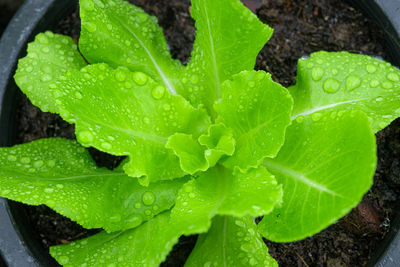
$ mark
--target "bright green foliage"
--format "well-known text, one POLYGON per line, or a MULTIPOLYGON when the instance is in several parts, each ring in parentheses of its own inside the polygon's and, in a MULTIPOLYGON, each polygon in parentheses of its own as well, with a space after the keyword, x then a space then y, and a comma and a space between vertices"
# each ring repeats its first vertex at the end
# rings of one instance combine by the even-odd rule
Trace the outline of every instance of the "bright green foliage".
POLYGON ((61 214, 70 218, 87 228, 103 228, 109 231, 116 231, 135 227, 159 213, 170 208, 173 204, 178 190, 184 183, 186 179, 153 183, 148 187, 140 186, 136 180, 129 177, 120 170, 111 171, 104 168, 98 168, 86 150, 74 141, 63 139, 54 138, 40 140, 10 148, 0 148, 0 195, 15 200, 32 205, 45 204, 61 214))
POLYGON ((294 241, 316 233, 344 215, 357 204, 371 185, 376 162, 374 133, 387 125, 400 114, 400 71, 388 63, 366 56, 341 53, 319 52, 299 61, 297 84, 287 90, 273 81, 270 74, 253 70, 257 55, 272 33, 272 29, 258 20, 239 0, 192 0, 191 14, 196 22, 196 38, 190 62, 185 66, 172 58, 158 21, 124 0, 79 0, 82 25, 78 50, 72 39, 49 32, 39 35, 28 47, 28 56, 20 60, 15 80, 30 99, 43 110, 58 113, 70 123, 74 123, 78 142, 114 155, 126 155, 127 159, 114 171, 97 167, 86 150, 75 142, 62 139, 47 139, 0 150, 0 195, 32 205, 44 204, 88 228, 102 228, 107 231, 89 238, 51 249, 51 253, 63 266, 159 266, 182 234, 202 233, 188 261, 186 266, 276 266, 259 234, 276 241, 294 241), (257 228, 253 217, 265 216, 257 228))
POLYGON ((220 159, 224 155, 232 156, 235 149, 235 139, 234 141, 232 130, 221 124, 214 124, 210 126, 207 134, 201 135, 198 139, 198 141, 194 139, 192 135, 178 133, 171 136, 168 140, 166 147, 172 149, 179 158, 181 163, 181 169, 190 174, 193 174, 199 171, 205 171, 214 166, 220 159))
POLYGON ((177 242, 181 231, 169 223, 169 212, 165 212, 155 217, 137 228, 121 232, 109 233, 102 232, 89 238, 74 242, 70 244, 52 247, 50 250, 51 255, 57 259, 57 261, 65 267, 86 266, 103 266, 146 267, 158 266, 166 257, 173 246, 177 242))
POLYGON ((72 38, 47 31, 47 32, 38 34, 33 42, 28 45, 28 56, 22 59, 18 63, 18 68, 15 75, 15 80, 20 89, 28 96, 33 104, 40 107, 44 112, 58 112, 58 108, 49 92, 55 86, 54 84, 59 76, 64 74, 67 70, 78 69, 78 70, 86 65, 86 63, 79 53, 77 47, 72 38))
POLYGON ((169 137, 177 132, 188 133, 198 136, 208 127, 209 119, 205 111, 195 109, 182 97, 171 94, 145 74, 141 72, 132 72, 125 68, 112 69, 105 64, 95 64, 84 68, 80 71, 71 71, 59 80, 57 87, 53 92, 56 101, 59 105, 62 117, 66 120, 76 125, 77 140, 86 146, 92 146, 109 153, 116 155, 129 155, 131 160, 123 166, 128 175, 139 178, 140 183, 147 186, 150 181, 167 180, 186 175, 180 168, 178 159, 173 152, 164 147, 169 137), (162 91, 162 95, 157 93, 162 91))
POLYGON ((285 143, 276 158, 266 160, 264 164, 284 186, 284 196, 282 205, 264 218, 259 225, 265 237, 274 241, 285 242, 299 240, 318 232, 346 214, 361 201, 362 197, 372 184, 372 179, 376 165, 376 149, 375 138, 366 115, 360 112, 348 112, 333 116, 331 112, 319 113, 319 116, 309 115, 301 119, 297 119, 287 130, 285 143))
POLYGON ((224 166, 231 168, 238 167, 241 171, 246 171, 250 168, 255 168, 261 164, 264 158, 275 156, 284 142, 284 135, 286 128, 291 122, 290 118, 293 101, 288 91, 278 84, 272 81, 271 76, 264 72, 246 71, 233 76, 232 80, 225 81, 221 88, 222 97, 215 105, 215 110, 219 116, 217 121, 222 121, 225 125, 233 129, 234 137, 236 141, 236 147, 235 154, 224 161, 224 166))
POLYGON ((281 185, 278 185, 275 179, 266 169, 261 166, 257 169, 251 170, 245 174, 239 172, 235 174, 230 170, 218 165, 201 174, 197 178, 186 183, 179 192, 171 216, 171 222, 179 226, 186 235, 206 232, 211 224, 211 219, 216 215, 229 215, 239 217, 247 215, 256 216, 261 216, 269 213, 273 209, 275 205, 280 203, 282 198, 282 190, 281 185))
POLYGON ((140 8, 130 4, 126 1, 118 0, 80 0, 80 11, 82 27, 81 34, 79 41, 79 47, 86 59, 91 63, 106 63, 113 67, 124 66, 128 67, 131 71, 140 71, 146 73, 172 93, 175 94, 181 86, 179 78, 179 73, 183 66, 179 63, 171 58, 162 30, 157 24, 157 19, 147 14, 140 8))
POLYGON ((272 35, 273 31, 270 27, 260 22, 254 14, 249 10, 238 0, 191 0, 192 5, 191 14, 196 22, 196 38, 194 43, 190 61, 187 67, 184 71, 182 81, 185 87, 185 91, 177 91, 182 95, 188 99, 195 105, 204 104, 211 116, 215 115, 213 108, 214 102, 222 96, 221 84, 233 75, 245 70, 253 70, 256 58, 259 52, 272 35))
POLYGON ((297 84, 289 89, 295 101, 293 116, 295 118, 303 115, 314 114, 323 110, 335 111, 348 110, 362 110, 367 114, 371 121, 373 130, 376 132, 384 128, 400 115, 400 71, 386 62, 365 55, 351 54, 347 52, 330 53, 322 51, 322 52, 313 53, 309 59, 300 59, 298 65, 298 71, 297 84))
POLYGON ((258 233, 256 225, 252 217, 248 216, 240 218, 225 216, 216 216, 213 220, 210 230, 205 234, 199 235, 196 245, 186 262, 185 267, 212 266, 235 266, 239 267, 258 266, 278 266, 277 262, 268 254, 268 249, 261 237, 258 233))

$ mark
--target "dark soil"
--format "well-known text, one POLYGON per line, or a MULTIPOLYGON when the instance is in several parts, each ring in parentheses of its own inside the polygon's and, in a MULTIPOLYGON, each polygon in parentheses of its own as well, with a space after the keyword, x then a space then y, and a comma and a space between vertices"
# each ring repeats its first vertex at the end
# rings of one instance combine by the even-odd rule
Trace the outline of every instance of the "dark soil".
MULTIPOLYGON (((377 26, 344 1, 324 0, 279 0, 263 1, 261 8, 258 0, 246 0, 247 4, 254 9, 262 21, 272 26, 275 30, 274 36, 264 48, 258 57, 256 68, 270 72, 275 80, 286 86, 295 84, 296 65, 297 59, 314 51, 322 50, 335 51, 345 50, 358 53, 380 56, 387 60, 382 33, 377 26)), ((299 242, 283 244, 267 243, 271 253, 282 266, 365 266, 379 243, 387 232, 394 217, 394 206, 400 194, 400 121, 394 121, 391 126, 377 134, 379 160, 374 186, 364 198, 363 202, 348 215, 337 223, 315 236, 299 242)), ((186 63, 189 59, 195 32, 194 22, 189 16, 189 0, 162 1, 152 0, 130 0, 159 18, 159 23, 164 29, 173 56, 186 63)), ((58 136, 74 139, 74 128, 55 115, 41 112, 30 104, 26 98, 22 97, 18 113, 18 144, 41 138, 58 136)), ((90 232, 43 206, 28 208, 34 226, 39 235, 44 247, 68 242, 87 236, 90 232)), ((163 266, 182 266, 195 243, 196 237, 183 237, 163 266)), ((79 20, 76 13, 58 24, 57 31, 78 38, 79 30, 79 20)), ((97 161, 105 163, 108 157, 101 153, 93 152, 97 161)), ((119 159, 112 158, 109 167, 115 166, 119 159)))

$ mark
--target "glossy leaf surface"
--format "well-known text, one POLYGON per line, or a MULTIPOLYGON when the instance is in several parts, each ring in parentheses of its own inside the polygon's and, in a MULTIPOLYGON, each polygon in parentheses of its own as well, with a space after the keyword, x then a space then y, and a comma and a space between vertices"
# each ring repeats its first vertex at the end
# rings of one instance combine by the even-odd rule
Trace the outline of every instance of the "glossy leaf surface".
POLYGON ((183 179, 154 183, 147 187, 140 186, 137 181, 129 177, 120 170, 111 171, 104 168, 98 168, 88 152, 81 146, 74 141, 63 139, 54 138, 50 139, 43 139, 29 143, 8 148, 0 148, 0 196, 32 205, 45 204, 59 213, 72 219, 87 228, 103 228, 109 231, 114 231, 136 227, 144 221, 148 220, 157 214, 170 208, 174 203, 178 190, 187 180, 183 179))
POLYGON ((180 190, 174 207, 171 213, 171 222, 181 228, 184 234, 202 233, 207 231, 211 224, 211 219, 216 215, 227 215, 241 217, 246 215, 259 216, 267 214, 273 209, 275 205, 280 203, 282 198, 282 190, 281 185, 278 185, 274 177, 262 167, 250 170, 245 174, 241 173, 233 174, 232 171, 219 165, 203 173, 199 174, 199 177, 186 183, 180 190))
POLYGON ((336 113, 325 112, 316 117, 310 115, 296 121, 287 130, 285 143, 276 158, 265 160, 264 165, 276 178, 283 186, 284 194, 282 205, 264 217, 259 226, 265 237, 276 242, 288 242, 302 239, 318 232, 333 223, 346 214, 359 203, 372 184, 376 163, 376 149, 375 138, 367 117, 361 112, 347 112, 332 116, 336 113))
POLYGON ((248 216, 241 218, 237 218, 226 216, 216 216, 213 220, 212 225, 208 232, 199 236, 195 247, 186 262, 185 267, 210 266, 235 266, 239 267, 258 266, 278 266, 277 262, 268 254, 268 249, 259 233, 252 217, 248 216))
POLYGON ((273 82, 270 75, 262 71, 246 71, 232 77, 232 80, 227 80, 222 86, 222 99, 215 104, 215 110, 219 116, 217 120, 222 122, 228 127, 233 129, 233 135, 236 141, 236 145, 235 154, 224 161, 223 165, 229 168, 237 167, 244 172, 250 168, 257 168, 262 162, 264 158, 275 156, 283 144, 286 127, 291 123, 290 115, 291 115, 293 101, 287 90, 278 84, 273 82))
POLYGON ((273 30, 268 26, 259 21, 257 17, 238 0, 191 0, 192 5, 191 14, 196 22, 196 38, 191 56, 191 60, 185 69, 182 81, 185 87, 185 91, 177 91, 196 106, 203 103, 211 115, 215 115, 213 109, 213 105, 216 100, 221 97, 221 86, 224 81, 233 75, 245 70, 252 70, 255 64, 256 58, 259 52, 272 35, 273 30))
POLYGON ((75 43, 72 38, 47 31, 47 32, 38 34, 35 38, 34 42, 28 44, 27 56, 19 60, 17 70, 14 78, 19 87, 29 98, 31 102, 45 112, 58 112, 58 108, 50 92, 54 87, 58 77, 64 74, 69 70, 74 69, 78 70, 87 65, 79 52, 75 43))
POLYGON ((177 241, 180 235, 179 230, 169 223, 169 212, 165 212, 155 217, 151 220, 134 229, 113 233, 107 233, 103 232, 88 238, 65 245, 56 246, 50 248, 50 253, 59 263, 65 267, 72 266, 118 266, 141 267, 146 266, 150 267, 157 266, 164 261, 169 252, 177 241))
POLYGON ((391 121, 400 116, 400 70, 386 62, 365 55, 351 54, 347 52, 337 52, 333 53, 323 52, 312 53, 310 58, 299 60, 298 67, 297 84, 289 89, 295 101, 293 119, 301 116, 313 114, 326 110, 339 112, 345 110, 361 110, 365 112, 371 120, 373 130, 376 132, 387 126, 391 121))
POLYGON ((91 63, 106 63, 113 67, 124 66, 128 67, 132 71, 140 71, 146 73, 159 83, 168 89, 171 93, 176 94, 178 87, 182 86, 178 75, 183 66, 178 62, 172 59, 169 52, 162 29, 158 26, 156 18, 145 13, 142 9, 123 0, 80 0, 80 14, 82 21, 82 28, 79 42, 79 46, 86 59, 91 63))
POLYGON ((208 130, 208 132, 200 136, 197 141, 192 135, 178 133, 169 137, 166 147, 172 149, 179 158, 180 160, 182 170, 190 174, 193 174, 199 171, 204 171, 216 165, 217 162, 225 155, 229 156, 233 155, 235 148, 235 139, 234 141, 232 130, 226 127, 222 124, 212 124, 208 130))
POLYGON ((85 146, 91 146, 114 155, 126 155, 130 156, 130 161, 124 165, 125 172, 132 177, 138 177, 141 184, 145 185, 160 180, 169 180, 186 175, 180 168, 179 161, 173 152, 165 147, 168 137, 178 132, 190 134, 198 136, 208 128, 209 118, 205 111, 194 109, 183 97, 173 95, 142 72, 131 72, 125 68, 111 69, 105 64, 97 64, 86 67, 80 71, 71 72, 61 79, 54 93, 60 106, 62 118, 76 125, 77 140, 85 146))

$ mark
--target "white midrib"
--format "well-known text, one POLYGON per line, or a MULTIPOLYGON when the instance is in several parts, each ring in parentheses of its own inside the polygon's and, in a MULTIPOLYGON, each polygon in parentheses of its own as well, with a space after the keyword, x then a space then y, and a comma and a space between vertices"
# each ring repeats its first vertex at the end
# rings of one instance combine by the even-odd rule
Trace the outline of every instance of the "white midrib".
POLYGON ((264 161, 264 165, 270 170, 274 170, 280 173, 290 177, 294 180, 302 183, 319 191, 322 191, 329 194, 334 196, 343 197, 343 196, 329 189, 323 185, 315 182, 310 179, 301 173, 298 172, 292 169, 272 161, 273 160, 267 159, 264 161))
POLYGON ((340 105, 354 103, 366 100, 368 100, 368 98, 359 98, 361 99, 356 99, 345 101, 335 103, 317 107, 314 108, 297 114, 292 115, 291 119, 294 120, 298 117, 303 116, 309 115, 314 113, 332 108, 333 108, 340 105))
POLYGON ((177 93, 176 90, 169 79, 167 77, 164 72, 159 65, 148 49, 139 37, 122 21, 117 17, 114 17, 128 32, 134 36, 134 37, 139 43, 145 51, 149 58, 152 62, 167 88, 170 93, 174 95, 178 94, 177 93))
POLYGON ((221 97, 221 93, 219 76, 216 59, 215 52, 214 42, 213 37, 211 33, 211 27, 209 18, 207 8, 205 8, 203 9, 206 17, 207 26, 208 30, 208 36, 211 50, 212 64, 215 79, 215 83, 217 94, 217 98, 219 98, 221 97))

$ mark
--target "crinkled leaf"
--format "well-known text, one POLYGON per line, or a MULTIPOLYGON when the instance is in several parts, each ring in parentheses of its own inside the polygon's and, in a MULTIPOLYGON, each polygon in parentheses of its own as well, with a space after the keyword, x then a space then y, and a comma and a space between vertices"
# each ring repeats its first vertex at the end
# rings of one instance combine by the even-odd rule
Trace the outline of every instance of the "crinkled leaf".
POLYGON ((134 177, 139 177, 141 184, 146 185, 151 181, 166 180, 184 176, 184 172, 180 169, 179 160, 173 152, 165 147, 168 137, 178 132, 192 134, 197 137, 208 128, 209 118, 205 111, 194 109, 183 97, 170 94, 166 89, 141 72, 131 72, 125 68, 111 69, 105 64, 96 64, 84 68, 80 71, 70 72, 58 82, 57 88, 54 92, 60 107, 62 117, 68 121, 76 124, 77 140, 86 146, 92 146, 114 155, 126 155, 130 156, 130 161, 124 165, 124 169, 127 174, 134 177))
POLYGON ((87 151, 76 142, 64 139, 54 138, 50 139, 43 139, 29 143, 8 148, 0 148, 0 195, 4 197, 32 205, 45 204, 61 214, 70 218, 87 228, 103 228, 110 232, 135 227, 159 213, 170 208, 174 203, 178 190, 187 180, 183 179, 153 183, 148 187, 144 187, 138 184, 137 180, 130 178, 120 170, 111 171, 104 168, 98 168, 87 151))
POLYGON ((177 61, 171 58, 162 29, 158 26, 156 18, 145 13, 142 9, 131 4, 127 1, 119 0, 80 0, 80 13, 82 24, 82 28, 79 43, 79 47, 84 55, 90 63, 106 63, 114 67, 125 66, 134 71, 140 71, 146 73, 159 83, 165 86, 171 93, 176 94, 178 88, 182 86, 178 75, 183 66, 177 61))
POLYGON ((232 171, 219 165, 203 173, 199 174, 199 177, 186 183, 180 190, 174 207, 171 213, 171 222, 177 224, 182 230, 184 234, 202 233, 207 231, 211 224, 211 219, 216 215, 227 215, 241 217, 246 215, 259 216, 269 213, 282 199, 282 186, 278 185, 274 177, 263 166, 256 169, 252 169, 245 173, 241 173, 233 174, 232 171))
POLYGON ((172 149, 179 158, 180 160, 182 170, 190 174, 193 174, 199 171, 204 171, 214 166, 222 156, 227 155, 231 156, 233 154, 235 147, 235 141, 233 138, 232 130, 226 127, 222 124, 214 124, 210 126, 207 134, 204 134, 199 137, 198 141, 194 139, 192 135, 178 133, 169 137, 166 147, 172 149))
POLYGON ((70 266, 116 266, 143 267, 158 266, 163 262, 175 243, 177 243, 180 233, 179 229, 169 223, 169 212, 165 212, 155 217, 149 221, 134 229, 113 233, 107 233, 103 232, 85 239, 65 245, 56 246, 50 248, 50 253, 59 263, 65 267, 70 266))
POLYGON ((16 73, 14 77, 16 82, 19 87, 29 98, 33 104, 41 108, 42 111, 49 112, 57 112, 58 109, 50 92, 52 90, 48 87, 53 87, 58 77, 62 75, 69 69, 80 69, 87 65, 81 56, 74 41, 70 37, 57 34, 48 31, 44 33, 40 33, 35 37, 35 41, 28 44, 27 56, 19 60, 16 73))
POLYGON ((346 214, 361 201, 362 197, 371 186, 376 164, 376 149, 375 138, 367 117, 361 112, 343 112, 335 117, 329 112, 321 113, 317 116, 308 116, 297 120, 287 130, 285 143, 275 159, 266 159, 264 164, 276 177, 279 183, 283 183, 284 193, 282 206, 276 209, 265 217, 259 225, 265 237, 277 242, 287 242, 302 239, 318 232, 346 214))
POLYGON ((299 60, 298 65, 297 84, 289 89, 292 94, 295 101, 293 118, 310 114, 314 114, 324 110, 334 112, 338 112, 344 110, 353 110, 357 109, 365 112, 371 120, 373 130, 376 132, 384 128, 400 115, 400 71, 386 62, 365 55, 353 54, 346 52, 318 52, 311 54, 311 58, 304 58, 299 60))
POLYGON ((252 217, 247 216, 242 218, 237 218, 226 216, 216 216, 213 220, 210 230, 206 233, 199 236, 195 247, 191 253, 184 267, 213 266, 234 266, 238 267, 259 266, 278 266, 277 262, 268 254, 268 249, 258 232, 257 227, 252 217))
POLYGON ((221 97, 221 86, 224 81, 233 75, 245 70, 252 70, 255 64, 256 58, 259 52, 272 35, 273 30, 268 26, 260 22, 257 17, 238 0, 192 0, 192 7, 191 12, 192 16, 196 21, 196 38, 191 56, 191 60, 184 72, 182 81, 185 86, 185 91, 177 91, 183 96, 188 99, 195 105, 204 104, 208 111, 213 114, 213 105, 216 100, 221 97))
POLYGON ((243 172, 252 167, 255 168, 259 166, 264 158, 275 156, 283 144, 286 127, 291 123, 290 115, 291 115, 293 101, 287 90, 278 84, 272 81, 270 74, 260 71, 245 71, 224 82, 221 89, 222 95, 222 99, 215 104, 215 109, 219 116, 218 120, 222 122, 233 130, 236 145, 235 154, 224 161, 223 165, 229 168, 239 167, 243 172))

